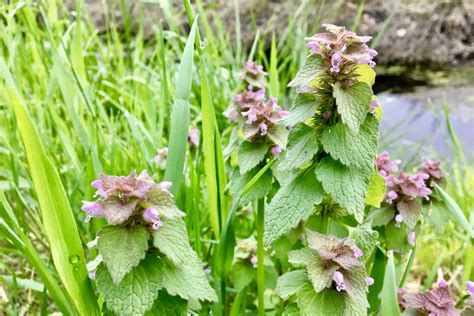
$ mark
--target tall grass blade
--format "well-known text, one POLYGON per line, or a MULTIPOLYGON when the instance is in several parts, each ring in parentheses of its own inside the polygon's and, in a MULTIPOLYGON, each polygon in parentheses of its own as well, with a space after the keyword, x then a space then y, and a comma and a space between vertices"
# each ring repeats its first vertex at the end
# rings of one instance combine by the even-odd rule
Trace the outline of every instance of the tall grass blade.
POLYGON ((387 253, 388 257, 387 264, 385 270, 383 287, 381 293, 381 315, 388 315, 395 316, 400 315, 400 311, 398 303, 397 294, 397 286, 396 281, 394 260, 393 253, 387 253))
POLYGON ((279 82, 277 66, 278 64, 277 49, 276 44, 275 33, 273 33, 271 47, 270 58, 269 79, 270 88, 270 92, 273 97, 279 97, 279 82))
POLYGON ((6 94, 12 105, 15 113, 19 131, 24 145, 31 175, 38 199, 46 234, 48 238, 54 263, 60 277, 67 291, 79 313, 85 315, 99 315, 100 313, 92 286, 88 276, 83 251, 74 217, 58 173, 51 161, 47 156, 33 122, 29 114, 25 103, 19 92, 3 59, 0 59, 0 71, 6 82, 6 94))
POLYGON ((164 178, 173 183, 171 190, 172 193, 176 194, 182 179, 186 154, 188 133, 190 114, 190 106, 189 102, 193 75, 193 58, 194 52, 195 36, 197 25, 197 19, 195 19, 185 46, 181 62, 179 66, 176 88, 175 100, 172 107, 170 136, 168 158, 164 178))
POLYGON ((460 225, 468 234, 471 239, 474 238, 473 230, 469 222, 461 209, 454 199, 445 191, 438 185, 434 183, 435 189, 439 192, 445 203, 450 214, 460 225))

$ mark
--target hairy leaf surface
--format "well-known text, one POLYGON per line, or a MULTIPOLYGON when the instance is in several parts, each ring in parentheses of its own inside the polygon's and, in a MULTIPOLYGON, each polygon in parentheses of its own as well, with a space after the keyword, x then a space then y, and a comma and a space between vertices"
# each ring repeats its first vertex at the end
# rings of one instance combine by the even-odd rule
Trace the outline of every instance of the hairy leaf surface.
POLYGON ((240 169, 240 174, 244 174, 249 171, 255 167, 264 159, 269 147, 267 144, 253 144, 249 142, 245 142, 240 145, 238 152, 238 162, 240 169))
POLYGON ((305 284, 308 280, 308 276, 306 270, 295 270, 286 273, 279 277, 277 282, 276 291, 282 298, 286 300, 292 295, 299 291, 305 284))
POLYGON ((316 293, 310 283, 306 283, 297 294, 297 302, 303 316, 312 316, 316 315, 321 316, 326 316, 343 315, 344 313, 345 305, 344 296, 340 293, 332 289, 327 289, 320 292, 316 293))
POLYGON ((335 84, 333 94, 336 100, 338 112, 341 116, 343 123, 347 125, 353 133, 358 133, 360 126, 364 121, 370 108, 370 104, 372 97, 372 89, 365 82, 358 82, 348 87, 344 88, 338 83, 335 84))
POLYGON ((312 159, 318 150, 318 144, 317 135, 315 130, 304 124, 300 124, 294 128, 289 137, 289 141, 287 150, 283 159, 279 165, 279 167, 283 170, 300 168, 304 163, 312 159))
POLYGON ((288 85, 290 87, 302 87, 306 86, 314 79, 323 73, 326 70, 323 66, 323 59, 318 55, 314 54, 307 57, 303 65, 298 72, 296 76, 288 85))
POLYGON ((320 203, 324 196, 324 192, 320 183, 318 182, 311 169, 305 170, 299 173, 289 182, 282 187, 273 198, 265 214, 265 231, 264 238, 266 244, 270 244, 282 235, 286 233, 291 229, 297 226, 300 221, 305 219, 312 213, 314 205, 320 203))
POLYGON ((145 258, 148 247, 148 240, 149 234, 145 227, 139 225, 129 228, 122 227, 120 226, 110 225, 102 227, 99 233, 98 246, 99 252, 102 256, 104 262, 115 284, 119 284, 123 278, 131 269, 139 264, 141 260, 145 258))

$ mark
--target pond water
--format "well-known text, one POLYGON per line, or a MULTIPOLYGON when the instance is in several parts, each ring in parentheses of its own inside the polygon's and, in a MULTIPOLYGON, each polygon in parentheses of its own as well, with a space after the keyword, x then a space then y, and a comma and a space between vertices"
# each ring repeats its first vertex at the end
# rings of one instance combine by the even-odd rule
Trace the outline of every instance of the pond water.
POLYGON ((472 82, 468 85, 451 87, 415 87, 412 92, 397 93, 381 92, 377 94, 383 107, 384 113, 381 125, 381 138, 380 148, 396 153, 395 158, 408 159, 412 158, 418 160, 420 156, 435 156, 439 154, 438 158, 449 159, 453 157, 453 143, 450 138, 446 125, 443 106, 447 103, 451 123, 464 149, 465 154, 468 159, 473 158, 474 146, 474 86, 472 82))

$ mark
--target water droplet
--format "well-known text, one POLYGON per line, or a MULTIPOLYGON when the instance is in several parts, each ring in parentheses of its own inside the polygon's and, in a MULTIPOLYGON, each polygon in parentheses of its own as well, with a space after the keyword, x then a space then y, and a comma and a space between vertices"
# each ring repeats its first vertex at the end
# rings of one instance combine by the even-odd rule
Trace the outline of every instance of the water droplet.
POLYGON ((70 256, 69 257, 69 261, 71 264, 75 264, 79 262, 80 261, 80 257, 77 255, 72 255, 70 256))
POLYGON ((73 270, 74 271, 76 272, 80 269, 78 267, 74 267, 73 270))

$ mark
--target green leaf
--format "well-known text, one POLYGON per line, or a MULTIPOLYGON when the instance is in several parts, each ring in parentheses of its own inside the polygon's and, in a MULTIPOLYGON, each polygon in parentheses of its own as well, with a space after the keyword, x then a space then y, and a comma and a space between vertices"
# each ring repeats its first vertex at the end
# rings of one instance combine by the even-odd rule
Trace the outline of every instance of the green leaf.
POLYGON ((188 300, 192 298, 196 299, 213 301, 217 299, 215 292, 210 286, 206 276, 202 268, 203 264, 189 244, 185 223, 180 219, 164 220, 164 225, 154 232, 153 237, 154 238, 153 245, 161 251, 171 262, 171 264, 165 262, 165 273, 163 281, 164 286, 171 295, 178 295, 188 300))
POLYGON ((286 149, 288 138, 289 130, 285 127, 281 125, 274 125, 268 129, 267 135, 270 140, 276 145, 280 147, 282 150, 286 149))
POLYGON ((312 169, 308 169, 299 173, 289 182, 279 189, 269 205, 265 215, 265 231, 264 235, 265 243, 268 245, 287 232, 298 225, 300 221, 306 219, 312 212, 315 204, 319 204, 322 200, 325 194, 320 183, 317 181, 312 169))
POLYGON ((183 171, 187 148, 190 108, 189 102, 193 75, 193 64, 194 46, 197 23, 197 18, 193 24, 188 38, 186 44, 178 72, 175 101, 172 107, 170 131, 169 148, 167 161, 164 179, 173 183, 171 192, 176 193, 180 186, 183 175, 183 171))
POLYGON ((369 222, 367 222, 351 230, 349 237, 354 240, 357 246, 361 250, 363 254, 360 260, 364 262, 370 257, 377 243, 379 235, 377 231, 373 230, 372 229, 369 222))
POLYGON ((278 97, 279 95, 279 86, 280 82, 278 79, 278 62, 276 42, 275 33, 273 33, 272 38, 270 54, 270 67, 268 75, 269 75, 269 85, 270 95, 274 97, 278 97))
POLYGON ((28 111, 25 101, 19 92, 8 68, 3 59, 0 59, 0 77, 5 79, 4 89, 9 99, 9 103, 13 105, 19 132, 22 140, 28 162, 29 170, 39 202, 44 230, 49 242, 51 254, 55 267, 62 282, 79 313, 87 315, 96 315, 100 314, 93 288, 88 277, 83 250, 73 213, 58 172, 45 151, 40 137, 28 111))
POLYGON ((358 133, 359 127, 364 121, 369 110, 372 97, 372 90, 365 82, 358 82, 346 88, 341 87, 339 83, 335 83, 333 94, 336 101, 338 111, 341 116, 343 123, 347 125, 353 133, 358 133))
POLYGON ((300 168, 305 162, 311 160, 318 150, 318 143, 316 131, 310 127, 304 124, 300 124, 295 127, 292 131, 289 137, 289 141, 287 150, 285 153, 284 157, 278 167, 283 170, 300 168))
POLYGON ((326 264, 319 255, 315 255, 308 263, 307 266, 308 276, 313 286, 315 292, 319 293, 326 288, 330 287, 334 273, 337 269, 339 265, 333 264, 326 264))
POLYGON ((297 95, 294 101, 293 105, 289 114, 287 118, 281 121, 281 124, 287 126, 292 126, 298 123, 303 122, 312 117, 315 113, 318 104, 316 96, 313 94, 306 93, 302 93, 297 95))
POLYGON ((314 54, 307 57, 303 65, 298 72, 296 76, 288 85, 290 87, 296 87, 298 88, 306 86, 314 79, 324 73, 325 69, 323 65, 323 59, 318 54, 314 54))
POLYGON ((365 64, 361 64, 356 66, 354 73, 357 77, 357 80, 365 83, 370 86, 372 86, 375 82, 376 73, 375 72, 369 65, 365 64))
POLYGON ((358 222, 362 222, 364 217, 365 200, 371 174, 371 171, 369 172, 353 167, 348 167, 335 160, 330 157, 324 157, 316 167, 316 176, 321 183, 325 191, 331 194, 334 200, 349 211, 349 213, 353 214, 358 222))
POLYGON ((296 265, 300 265, 307 266, 309 263, 317 254, 313 249, 307 247, 301 249, 293 250, 288 253, 288 260, 291 264, 296 265))
POLYGON ((393 220, 385 226, 385 230, 386 240, 387 249, 393 249, 398 251, 401 253, 405 253, 409 251, 411 247, 408 243, 407 237, 410 230, 407 225, 403 224, 399 227, 395 227, 395 221, 393 220))
POLYGON ((205 176, 206 189, 208 202, 208 209, 210 222, 214 233, 217 239, 220 237, 220 231, 224 223, 225 218, 227 218, 228 202, 225 195, 226 179, 226 173, 224 167, 224 161, 221 146, 219 130, 217 126, 215 110, 210 91, 206 74, 206 69, 203 60, 201 60, 201 102, 202 122, 203 144, 203 153, 205 176))
POLYGON ((420 202, 414 199, 413 200, 405 201, 399 201, 396 206, 396 207, 399 212, 403 217, 403 222, 411 229, 413 229, 416 225, 422 214, 422 207, 420 202))
POLYGON ((400 315, 400 312, 397 295, 397 286, 395 273, 395 269, 394 258, 393 253, 388 253, 388 259, 385 271, 383 287, 381 293, 381 315, 391 315, 395 316, 400 315))
POLYGON ((279 277, 277 281, 276 291, 284 300, 288 299, 292 295, 296 293, 305 285, 308 280, 308 276, 305 270, 295 270, 286 273, 279 277))
POLYGON ((183 316, 187 315, 188 307, 188 302, 180 297, 178 296, 173 296, 169 295, 166 291, 160 290, 157 298, 151 310, 144 314, 147 316, 159 315, 174 316, 183 316))
POLYGON ((346 287, 346 299, 345 297, 346 305, 346 314, 351 315, 365 315, 369 306, 367 299, 367 291, 368 287, 365 280, 367 276, 364 268, 357 268, 346 272, 344 275, 345 279, 344 280, 346 287))
POLYGON ((159 258, 153 255, 149 255, 143 260, 124 277, 120 284, 114 284, 111 276, 104 265, 100 265, 96 273, 97 282, 97 286, 107 304, 107 308, 120 315, 142 315, 153 307, 154 302, 158 295, 158 291, 162 288, 162 273, 163 265, 159 258))
POLYGON ((461 209, 454 199, 438 185, 435 183, 434 185, 436 189, 441 195, 445 203, 450 214, 460 225, 468 234, 472 238, 474 238, 474 232, 469 222, 461 209))
POLYGON ((301 315, 306 316, 312 316, 316 315, 321 316, 328 316, 343 315, 344 313, 345 305, 344 296, 340 293, 332 289, 327 289, 320 292, 316 293, 310 283, 306 283, 297 294, 297 302, 301 312, 301 315))
POLYGON ((368 214, 366 219, 372 223, 372 227, 383 226, 384 226, 392 220, 395 216, 395 212, 393 208, 381 207, 383 208, 373 209, 368 214))
POLYGON ((246 173, 257 166, 261 162, 262 162, 266 155, 268 151, 269 147, 267 144, 253 144, 249 142, 243 142, 240 146, 238 150, 238 160, 240 171, 242 175, 246 173))
POLYGON ((297 304, 295 303, 289 303, 285 308, 282 314, 282 316, 300 316, 300 310, 297 304))
POLYGON ((322 134, 321 138, 321 142, 325 151, 329 153, 333 158, 338 160, 348 166, 354 166, 362 169, 364 168, 373 170, 377 153, 379 133, 378 122, 372 115, 368 115, 361 127, 358 133, 353 133, 347 126, 340 122, 333 126, 326 128, 322 134))
POLYGON ((370 180, 367 194, 365 202, 368 205, 375 206, 373 207, 379 208, 384 198, 386 189, 386 182, 384 178, 377 172, 379 171, 374 171, 371 176, 370 180))
POLYGON ((237 262, 233 264, 232 269, 232 273, 234 285, 236 290, 240 291, 250 284, 252 281, 256 279, 256 269, 251 266, 251 265, 240 262, 237 262))
MULTIPOLYGON (((248 192, 241 197, 241 202, 254 201, 258 199, 266 196, 270 191, 272 187, 273 177, 270 169, 263 174, 248 192)), ((234 170, 231 176, 228 186, 229 191, 232 197, 237 197, 244 188, 255 175, 259 172, 260 168, 254 168, 248 172, 243 175, 242 176, 238 170, 234 170)))
POLYGON ((129 228, 112 225, 102 227, 99 233, 98 246, 99 252, 102 256, 104 262, 113 280, 114 284, 119 284, 123 278, 131 269, 139 264, 141 260, 145 258, 148 247, 148 241, 149 233, 145 227, 139 225, 129 228))

